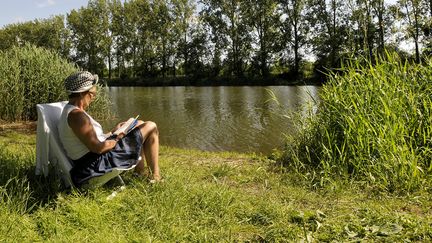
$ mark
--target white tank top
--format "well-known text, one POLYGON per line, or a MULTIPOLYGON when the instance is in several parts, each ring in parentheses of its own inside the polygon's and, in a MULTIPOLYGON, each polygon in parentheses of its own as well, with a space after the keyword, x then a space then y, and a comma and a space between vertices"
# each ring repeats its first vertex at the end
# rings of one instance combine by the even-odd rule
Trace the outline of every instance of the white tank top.
MULTIPOLYGON (((65 150, 68 157, 73 160, 77 160, 86 154, 90 151, 85 144, 81 142, 70 127, 68 123, 68 116, 71 111, 75 109, 80 109, 73 105, 67 104, 64 108, 61 115, 58 127, 59 134, 61 142, 65 150)), ((106 137, 104 136, 102 126, 89 115, 84 111, 85 114, 89 117, 94 129, 97 136, 98 140, 102 142, 106 140, 106 137)))

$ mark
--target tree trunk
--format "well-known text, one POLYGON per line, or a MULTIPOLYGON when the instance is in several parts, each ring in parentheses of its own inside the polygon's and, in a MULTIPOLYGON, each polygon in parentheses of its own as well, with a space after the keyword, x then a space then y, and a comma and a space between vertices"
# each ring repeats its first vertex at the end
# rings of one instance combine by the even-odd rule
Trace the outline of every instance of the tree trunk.
POLYGON ((267 62, 267 49, 265 33, 265 27, 262 19, 260 19, 259 28, 258 28, 260 47, 260 65, 261 73, 262 77, 268 77, 269 71, 268 73, 267 62))
POLYGON ((415 5, 413 1, 409 2, 412 4, 412 9, 414 16, 414 22, 413 24, 410 17, 410 13, 408 5, 408 1, 405 1, 404 3, 406 11, 409 24, 410 25, 415 28, 414 34, 413 32, 413 37, 415 45, 415 50, 416 62, 419 63, 420 63, 420 56, 418 44, 419 32, 418 17, 418 13, 415 5))
POLYGON ((333 17, 332 28, 333 36, 336 36, 336 0, 333 0, 332 3, 333 17))
POLYGON ((230 36, 232 41, 232 55, 231 66, 232 72, 234 76, 238 77, 240 76, 239 63, 239 58, 238 53, 239 55, 238 48, 238 36, 236 28, 235 15, 235 9, 234 2, 232 2, 232 7, 230 15, 231 27, 230 32, 231 32, 230 36))
POLYGON ((331 42, 331 48, 330 59, 330 63, 333 67, 335 65, 336 61, 336 51, 338 43, 336 43, 336 0, 332 0, 332 18, 332 28, 331 32, 332 34, 330 38, 331 42))
POLYGON ((430 10, 429 8, 430 12, 430 18, 432 18, 432 0, 430 0, 429 3, 429 4, 430 10))
POLYGON ((120 56, 117 51, 116 55, 117 69, 117 75, 119 79, 121 77, 121 73, 120 60, 120 56))
POLYGON ((416 62, 419 63, 420 63, 420 58, 419 41, 420 32, 419 15, 419 9, 417 9, 421 6, 415 6, 413 2, 412 4, 413 4, 414 17, 415 31, 414 41, 416 50, 416 62))
POLYGON ((293 11, 292 22, 294 34, 294 68, 293 73, 296 79, 297 78, 299 77, 300 63, 300 58, 299 51, 300 47, 299 32, 299 20, 300 14, 298 8, 298 1, 294 1, 293 4, 293 11))
POLYGON ((418 21, 418 17, 417 10, 415 10, 415 34, 414 38, 415 44, 416 62, 419 63, 420 63, 420 59, 419 42, 419 31, 420 27, 418 21))
POLYGON ((366 6, 367 10, 366 21, 365 26, 366 24, 366 31, 365 35, 368 52, 369 56, 369 60, 372 60, 373 58, 373 33, 371 33, 370 28, 371 22, 372 24, 371 17, 371 8, 368 2, 366 2, 366 6))
POLYGON ((174 58, 173 65, 173 76, 175 79, 176 75, 176 62, 174 58))
POLYGON ((108 56, 108 76, 110 80, 111 78, 112 73, 111 72, 112 68, 111 57, 111 53, 109 53, 108 56))
POLYGON ((380 0, 379 2, 378 11, 378 15, 379 33, 379 51, 380 55, 384 55, 385 44, 384 39, 384 22, 383 18, 384 6, 384 0, 380 0))
POLYGON ((297 78, 299 74, 299 65, 300 61, 299 54, 299 46, 297 22, 295 20, 294 25, 294 71, 293 69, 295 77, 297 78))
POLYGON ((162 74, 163 78, 165 78, 166 62, 166 46, 165 41, 163 38, 162 49, 162 74))

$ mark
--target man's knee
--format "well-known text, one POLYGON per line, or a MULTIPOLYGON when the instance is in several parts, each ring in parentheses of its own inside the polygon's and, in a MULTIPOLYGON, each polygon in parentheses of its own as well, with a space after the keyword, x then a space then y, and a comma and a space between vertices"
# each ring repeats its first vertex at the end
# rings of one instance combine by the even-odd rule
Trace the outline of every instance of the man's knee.
POLYGON ((151 121, 147 121, 146 120, 145 125, 149 127, 147 128, 152 132, 158 133, 158 131, 157 124, 155 122, 151 121))

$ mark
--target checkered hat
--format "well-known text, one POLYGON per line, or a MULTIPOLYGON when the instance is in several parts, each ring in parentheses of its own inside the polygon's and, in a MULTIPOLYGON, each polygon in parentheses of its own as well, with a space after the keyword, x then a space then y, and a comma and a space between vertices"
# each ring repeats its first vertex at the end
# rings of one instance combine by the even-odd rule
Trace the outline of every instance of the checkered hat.
POLYGON ((94 75, 87 71, 81 71, 73 74, 66 78, 64 85, 66 90, 69 94, 74 93, 79 93, 87 91, 91 89, 98 81, 98 75, 94 75))

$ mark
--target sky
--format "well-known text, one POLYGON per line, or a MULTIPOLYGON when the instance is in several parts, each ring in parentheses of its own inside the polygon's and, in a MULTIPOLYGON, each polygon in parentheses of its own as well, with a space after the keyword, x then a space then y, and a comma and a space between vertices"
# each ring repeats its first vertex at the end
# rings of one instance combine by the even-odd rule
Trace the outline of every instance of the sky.
POLYGON ((88 1, 86 0, 0 0, 0 28, 1 28, 8 24, 23 22, 38 19, 43 19, 48 18, 55 15, 65 15, 73 9, 78 9, 83 6, 86 6, 88 1))
MULTIPOLYGON (((86 0, 0 0, 0 28, 4 27, 5 25, 15 23, 29 21, 37 19, 48 18, 52 16, 61 14, 65 15, 73 9, 78 9, 82 6, 86 6, 88 1, 86 0)), ((396 2, 396 0, 385 0, 386 3, 392 3, 396 2)))

